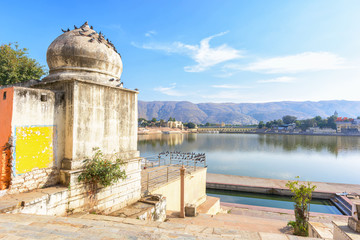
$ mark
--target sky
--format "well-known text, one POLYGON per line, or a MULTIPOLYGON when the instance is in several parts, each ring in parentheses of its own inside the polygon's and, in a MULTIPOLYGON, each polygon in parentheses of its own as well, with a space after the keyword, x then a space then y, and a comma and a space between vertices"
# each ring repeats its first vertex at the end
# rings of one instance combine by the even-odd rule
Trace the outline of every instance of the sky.
POLYGON ((331 0, 215 0, 193 1, 170 0, 94 1, 90 0, 54 1, 10 1, 0 0, 0 45, 16 41, 22 48, 28 48, 29 56, 35 59, 42 65, 46 66, 46 51, 51 42, 62 33, 61 28, 66 29, 81 25, 86 21, 112 41, 122 57, 124 68, 121 78, 126 88, 139 90, 139 100, 150 101, 190 101, 195 103, 214 102, 237 102, 309 101, 332 100, 360 100, 360 1, 356 0, 335 1, 331 0))

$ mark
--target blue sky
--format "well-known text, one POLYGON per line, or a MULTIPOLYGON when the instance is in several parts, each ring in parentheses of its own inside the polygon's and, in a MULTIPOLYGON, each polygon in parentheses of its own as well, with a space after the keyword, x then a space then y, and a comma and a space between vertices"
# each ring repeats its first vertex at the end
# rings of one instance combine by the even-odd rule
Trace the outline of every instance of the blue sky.
POLYGON ((331 1, 327 0, 260 1, 256 0, 182 1, 90 1, 0 1, 1 10, 0 19, 0 43, 18 42, 20 46, 28 48, 30 56, 38 60, 42 65, 46 65, 46 51, 51 42, 62 33, 61 28, 66 29, 81 25, 86 21, 97 31, 102 31, 114 44, 121 54, 124 66, 122 77, 125 88, 140 89, 139 99, 147 101, 162 100, 202 102, 248 102, 341 100, 360 100, 360 26, 360 1, 354 0, 331 1))

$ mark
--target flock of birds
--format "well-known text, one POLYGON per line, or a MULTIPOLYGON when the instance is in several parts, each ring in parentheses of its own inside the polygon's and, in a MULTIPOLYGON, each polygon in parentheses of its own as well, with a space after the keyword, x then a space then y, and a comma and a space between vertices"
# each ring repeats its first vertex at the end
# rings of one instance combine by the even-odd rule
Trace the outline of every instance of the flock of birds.
POLYGON ((188 153, 185 153, 178 151, 171 152, 167 151, 165 152, 163 152, 159 153, 159 157, 163 157, 162 156, 166 157, 170 156, 172 160, 191 160, 199 162, 204 162, 206 159, 205 153, 196 153, 192 152, 188 153))
MULTIPOLYGON (((75 24, 74 26, 74 30, 80 29, 79 34, 83 36, 90 37, 89 42, 93 42, 96 41, 99 43, 103 43, 108 47, 112 47, 114 51, 120 55, 120 57, 121 57, 120 53, 117 51, 114 45, 109 39, 105 39, 105 35, 100 31, 97 36, 95 30, 93 30, 93 26, 90 26, 90 30, 85 28, 89 26, 87 21, 82 26, 78 28, 75 24)), ((61 29, 64 33, 71 31, 69 28, 67 30, 61 29)))
MULTIPOLYGON (((96 35, 97 34, 95 30, 94 31, 93 26, 90 26, 90 29, 86 28, 89 27, 87 20, 82 26, 78 27, 75 24, 74 26, 74 30, 80 29, 81 30, 77 32, 82 36, 89 37, 89 42, 93 42, 96 41, 99 43, 104 43, 107 47, 111 48, 110 47, 117 53, 121 56, 119 52, 116 49, 114 45, 109 39, 105 39, 105 35, 103 35, 101 31, 96 35)), ((116 81, 120 83, 116 86, 119 87, 123 87, 123 83, 120 78, 116 79, 114 78, 109 79, 110 82, 116 81)), ((64 33, 71 31, 69 28, 67 30, 61 29, 64 33)))

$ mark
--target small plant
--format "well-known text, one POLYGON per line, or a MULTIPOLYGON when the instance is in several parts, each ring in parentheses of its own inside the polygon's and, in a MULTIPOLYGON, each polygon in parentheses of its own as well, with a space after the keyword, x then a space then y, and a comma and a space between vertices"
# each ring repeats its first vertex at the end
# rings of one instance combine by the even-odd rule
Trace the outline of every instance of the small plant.
MULTIPOLYGON (((299 179, 294 181, 289 181, 286 185, 291 191, 294 194, 293 199, 295 202, 294 209, 295 217, 296 221, 289 221, 288 224, 289 226, 293 227, 295 235, 302 236, 308 236, 308 222, 309 218, 310 204, 312 197, 312 192, 316 189, 316 185, 312 186, 310 182, 307 183, 307 185, 303 184, 299 184, 299 179)), ((298 179, 300 177, 295 177, 298 179)))
POLYGON ((126 175, 125 170, 122 170, 121 167, 125 163, 115 155, 110 159, 105 159, 102 151, 98 148, 94 148, 94 154, 92 158, 84 160, 84 171, 79 175, 78 180, 85 182, 89 186, 89 190, 91 202, 91 205, 95 205, 95 198, 97 191, 99 185, 105 187, 109 186, 114 183, 115 183, 121 179, 126 179, 126 175))

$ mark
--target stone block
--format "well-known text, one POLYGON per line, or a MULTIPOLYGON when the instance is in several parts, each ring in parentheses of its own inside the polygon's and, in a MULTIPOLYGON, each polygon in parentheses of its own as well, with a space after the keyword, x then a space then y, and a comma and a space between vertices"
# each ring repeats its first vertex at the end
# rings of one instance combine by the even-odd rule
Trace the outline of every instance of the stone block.
POLYGON ((360 233, 360 221, 355 219, 354 217, 349 217, 348 220, 348 226, 353 230, 360 233))
POLYGON ((190 217, 195 217, 197 215, 196 206, 197 205, 191 204, 186 204, 185 209, 185 216, 190 217))
POLYGON ((25 182, 25 179, 21 177, 17 177, 13 179, 12 178, 11 185, 13 185, 20 184, 25 182))

